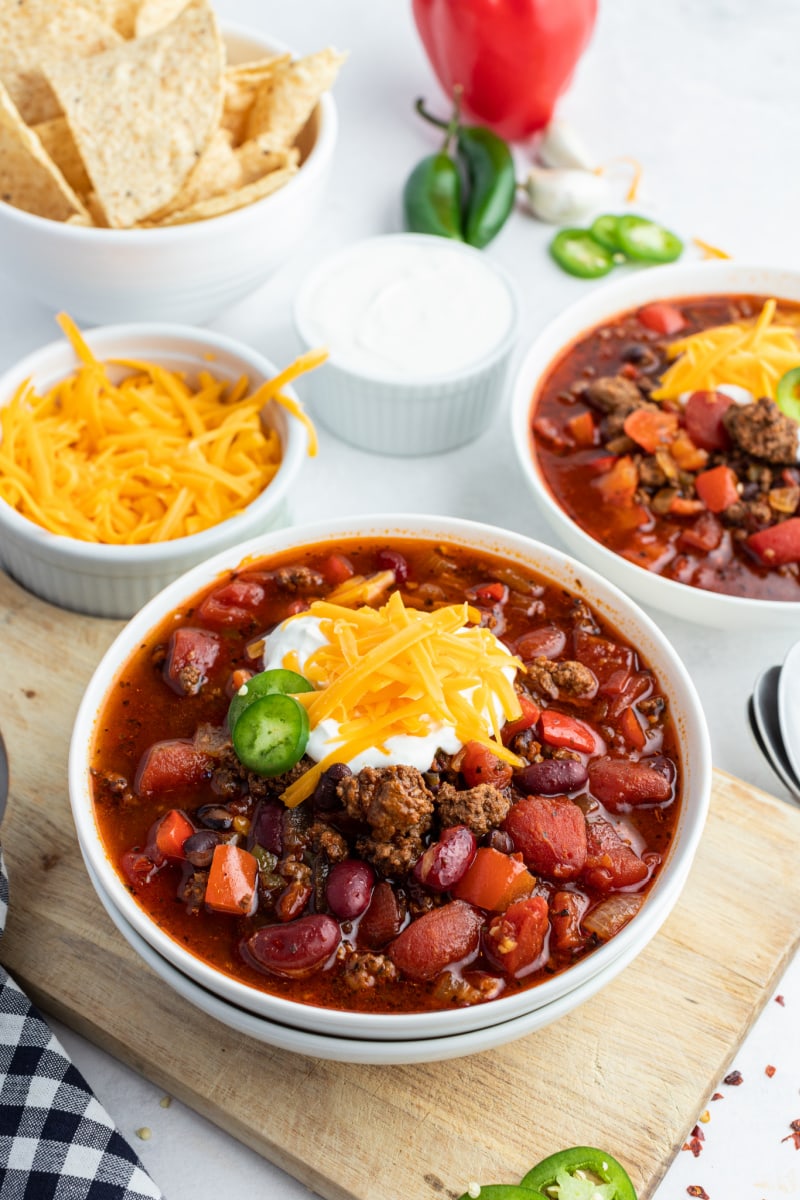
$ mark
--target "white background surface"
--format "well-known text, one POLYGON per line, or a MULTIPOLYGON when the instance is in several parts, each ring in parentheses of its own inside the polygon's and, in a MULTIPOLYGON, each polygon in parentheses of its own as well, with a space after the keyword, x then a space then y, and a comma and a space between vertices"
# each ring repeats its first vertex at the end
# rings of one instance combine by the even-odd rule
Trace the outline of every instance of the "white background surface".
MULTIPOLYGON (((798 153, 800 6, 793 0, 669 0, 659 4, 630 0, 603 0, 595 36, 560 111, 573 120, 601 160, 634 154, 645 167, 645 187, 640 207, 683 233, 719 244, 736 257, 800 268, 800 157, 798 153)), ((215 327, 250 342, 280 363, 299 349, 290 324, 291 301, 303 277, 324 252, 367 235, 399 230, 401 184, 414 163, 435 146, 435 136, 411 112, 417 94, 444 105, 414 30, 407 0, 216 0, 221 19, 258 27, 304 53, 332 44, 351 53, 335 93, 341 120, 340 142, 326 212, 299 255, 260 291, 215 321, 215 327)), ((701 1156, 680 1153, 656 1197, 677 1200, 691 1184, 703 1185, 711 1200, 771 1200, 800 1195, 800 1154, 785 1137, 789 1121, 800 1116, 800 969, 795 963, 778 989, 785 997, 785 1008, 769 1000, 763 1018, 734 1062, 745 1078, 740 1088, 721 1087, 725 1099, 711 1104, 701 1156), (771 1080, 763 1071, 768 1063, 778 1068, 771 1080)), ((320 457, 308 465, 292 507, 295 519, 402 509, 481 519, 551 540, 528 495, 508 444, 507 413, 501 406, 491 429, 474 445, 431 459, 372 458, 323 433, 320 457)), ((170 1200, 269 1197, 292 1200, 310 1195, 305 1188, 179 1104, 160 1107, 161 1092, 60 1026, 63 1041, 170 1200), (151 1129, 150 1140, 137 1142, 135 1130, 151 1129)), ((708 714, 716 765, 778 794, 784 794, 750 738, 744 706, 754 679, 763 666, 780 661, 800 632, 743 636, 703 629, 653 613, 690 668, 708 714)), ((487 252, 514 273, 525 301, 517 360, 541 324, 592 285, 559 274, 544 250, 552 231, 519 211, 487 252)), ((0 296, 0 368, 55 336, 51 315, 8 281, 0 296)), ((593 1142, 592 1113, 586 1113, 585 1142, 593 1142)), ((606 1147, 625 1161, 626 1146, 606 1147)))

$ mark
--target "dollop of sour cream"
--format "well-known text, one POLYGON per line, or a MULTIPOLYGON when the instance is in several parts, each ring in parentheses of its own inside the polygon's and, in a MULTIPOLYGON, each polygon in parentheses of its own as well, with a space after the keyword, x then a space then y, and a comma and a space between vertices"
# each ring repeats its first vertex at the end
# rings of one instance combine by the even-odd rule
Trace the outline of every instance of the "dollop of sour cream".
MULTIPOLYGON (((347 764, 355 774, 364 767, 383 767, 395 765, 410 765, 421 771, 429 769, 437 750, 450 754, 456 754, 463 746, 453 725, 430 720, 430 733, 423 735, 395 735, 347 760, 347 764)), ((289 654, 302 672, 310 656, 328 643, 320 618, 300 614, 281 623, 266 637, 262 670, 285 668, 289 654)), ((311 728, 305 753, 317 763, 341 744, 339 722, 329 717, 311 728)), ((499 698, 491 696, 491 705, 500 724, 505 720, 499 698)), ((510 665, 502 671, 512 684, 516 675, 516 667, 510 665)), ((482 715, 488 734, 492 730, 491 714, 487 710, 482 715)), ((498 648, 511 656, 506 647, 495 637, 498 648)), ((475 689, 467 689, 461 694, 468 698, 475 689)))
POLYGON ((462 247, 450 246, 438 238, 387 237, 362 242, 335 259, 303 302, 303 317, 308 338, 329 348, 332 363, 359 372, 402 380, 421 377, 431 380, 471 366, 499 347, 510 331, 514 320, 514 302, 508 285, 490 263, 462 247))

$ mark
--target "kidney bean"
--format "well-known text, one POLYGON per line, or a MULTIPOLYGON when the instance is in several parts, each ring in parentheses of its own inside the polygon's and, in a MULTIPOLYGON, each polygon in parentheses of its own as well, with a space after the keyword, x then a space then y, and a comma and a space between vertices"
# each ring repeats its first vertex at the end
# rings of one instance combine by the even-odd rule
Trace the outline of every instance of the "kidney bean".
POLYGON ((256 964, 270 972, 284 978, 297 979, 308 977, 323 967, 341 941, 341 931, 337 921, 325 914, 314 914, 284 924, 263 927, 247 940, 246 947, 256 964))
POLYGON ((233 815, 227 808, 217 805, 206 805, 199 808, 196 814, 199 821, 209 829, 213 830, 226 831, 230 830, 232 823, 233 815))
POLYGON ((374 870, 366 863, 357 859, 346 859, 332 866, 326 885, 326 898, 331 911, 343 920, 353 920, 365 912, 369 905, 375 880, 374 870))
POLYGON ((516 645, 516 653, 526 662, 542 656, 549 659, 557 658, 563 651, 566 645, 566 636, 563 630, 554 625, 544 625, 539 628, 530 631, 518 639, 516 645))
POLYGON ((219 834, 215 830, 207 829, 193 834, 184 841, 183 848, 186 858, 194 867, 206 867, 210 865, 215 848, 221 841, 219 834))
POLYGON ((399 970, 408 978, 421 982, 433 979, 449 965, 460 961, 477 950, 483 918, 471 905, 463 901, 456 900, 421 915, 404 929, 389 948, 389 956, 399 970))
POLYGON ((395 550, 386 548, 379 551, 376 555, 376 564, 380 570, 394 570, 397 585, 402 586, 407 581, 409 573, 408 563, 404 556, 395 550))
POLYGON ((345 763, 335 763, 322 774, 316 786, 312 800, 314 808, 321 811, 331 811, 341 807, 337 792, 339 782, 352 774, 351 770, 345 763))
POLYGON ((455 825, 444 830, 439 841, 431 844, 418 859, 414 868, 414 876, 419 882, 432 891, 439 892, 446 892, 461 879, 475 858, 477 847, 475 835, 466 825, 455 825))
POLYGON ((494 829, 489 832, 484 842, 485 845, 507 855, 514 853, 515 847, 513 840, 510 835, 503 830, 499 829, 494 829))
POLYGON ((391 885, 385 881, 381 881, 375 886, 369 906, 359 922, 356 940, 358 950, 382 950, 400 931, 405 915, 405 906, 400 900, 391 885))
POLYGON ((275 801, 263 801, 257 806, 252 820, 249 841, 250 846, 260 845, 264 849, 279 857, 283 854, 283 815, 285 810, 283 805, 275 801))
POLYGON ((531 764, 515 774, 513 780, 515 787, 524 792, 547 796, 563 795, 576 791, 585 785, 588 779, 588 770, 581 761, 568 759, 546 759, 531 764))

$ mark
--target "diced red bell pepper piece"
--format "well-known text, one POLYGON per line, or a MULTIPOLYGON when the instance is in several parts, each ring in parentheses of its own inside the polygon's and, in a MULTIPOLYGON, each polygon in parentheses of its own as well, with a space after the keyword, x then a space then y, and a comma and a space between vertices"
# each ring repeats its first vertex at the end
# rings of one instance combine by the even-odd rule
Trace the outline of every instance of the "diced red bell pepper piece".
POLYGON ((630 886, 643 881, 648 876, 648 867, 631 848, 622 840, 614 827, 606 820, 600 818, 587 822, 587 854, 583 877, 586 885, 599 891, 608 891, 630 886))
POLYGON ((471 905, 461 900, 456 900, 428 911, 408 925, 389 947, 389 957, 402 974, 415 981, 422 982, 435 978, 449 965, 462 961, 475 953, 478 947, 482 917, 471 905))
POLYGON ((746 544, 764 566, 773 567, 800 561, 800 517, 793 517, 778 524, 752 534, 746 540, 746 544))
POLYGON ((451 894, 458 899, 466 901, 488 911, 503 911, 514 901, 531 893, 535 885, 535 880, 520 859, 503 853, 491 847, 482 847, 477 850, 475 858, 465 874, 451 889, 451 894))
POLYGON ((673 785, 668 776, 646 762, 620 758, 603 757, 592 760, 589 764, 589 784, 591 793, 612 812, 627 811, 642 804, 658 805, 668 803, 673 798, 673 785))
POLYGON ((539 727, 543 740, 552 746, 561 747, 584 753, 591 754, 597 749, 597 737, 593 730, 585 722, 553 709, 546 709, 541 712, 539 720, 539 727))
POLYGON ((706 451, 725 450, 731 445, 731 439, 722 417, 734 402, 731 397, 717 391, 699 391, 691 394, 687 401, 684 411, 685 428, 695 445, 706 451))
POLYGON ((170 638, 164 669, 165 678, 177 693, 183 695, 194 695, 198 693, 207 680, 220 652, 220 643, 218 637, 210 632, 185 626, 174 630, 170 638))
POLYGON ((669 447, 669 452, 677 465, 682 470, 692 472, 702 470, 708 463, 708 452, 696 445, 686 430, 682 428, 674 437, 669 447))
POLYGON ((696 519, 691 526, 683 530, 679 538, 679 544, 683 547, 708 552, 717 548, 723 537, 723 527, 715 515, 706 509, 696 519))
POLYGON ((522 711, 520 717, 506 722, 501 731, 502 741, 507 745, 520 733, 535 725, 541 715, 541 709, 535 702, 525 695, 519 694, 518 697, 522 711))
POLYGON ((583 448, 591 447, 597 444, 598 438, 598 433, 593 414, 587 410, 570 418, 567 422, 567 428, 576 445, 583 448))
POLYGON ((628 745, 637 750, 645 749, 647 739, 645 731, 639 720, 635 710, 631 705, 623 710, 618 723, 619 729, 628 745))
POLYGON ((676 414, 668 411, 656 411, 640 408, 632 410, 625 419, 623 427, 625 434, 638 444, 649 454, 654 454, 657 450, 668 447, 678 430, 678 418, 676 414))
POLYGON ((355 572, 350 560, 340 553, 334 552, 327 556, 319 565, 319 570, 328 584, 334 587, 343 583, 352 578, 355 572))
POLYGON ((678 307, 670 303, 664 302, 654 302, 642 307, 637 314, 639 320, 646 328, 664 336, 669 336, 679 331, 685 327, 687 321, 678 307))
POLYGON ((469 787, 474 787, 485 782, 501 789, 507 786, 511 779, 513 772, 512 766, 499 758, 487 747, 478 742, 468 742, 465 747, 460 767, 461 772, 469 787))
POLYGON ((552 895, 550 902, 551 948, 564 953, 568 953, 581 948, 588 938, 581 930, 581 919, 588 905, 587 897, 580 892, 558 891, 552 895))
POLYGON ((147 795, 199 784, 211 770, 211 761, 208 755, 197 749, 192 742, 178 739, 156 743, 150 747, 141 760, 134 785, 137 792, 147 795))
POLYGON ((698 474, 695 479, 695 487, 698 495, 711 513, 720 513, 739 500, 739 493, 737 487, 737 476, 731 468, 724 464, 698 474))
POLYGON ((512 805, 501 827, 511 836, 517 850, 521 852, 526 865, 536 872, 552 879, 569 880, 579 877, 584 865, 586 856, 586 832, 583 812, 577 804, 563 796, 549 797, 530 795, 512 805))
POLYGON ((498 581, 488 582, 470 589, 467 595, 469 600, 481 606, 490 607, 496 604, 502 604, 507 601, 509 593, 508 586, 498 581))
POLYGON ((549 926, 547 901, 541 896, 534 896, 512 904, 503 914, 493 918, 484 936, 483 947, 488 959, 512 978, 521 978, 528 974, 539 965, 549 926))
POLYGON ((259 863, 251 853, 230 843, 223 843, 215 847, 206 887, 205 904, 214 911, 236 916, 252 916, 256 903, 256 880, 259 863))
POLYGON ((263 603, 266 596, 265 588, 258 581, 241 578, 233 580, 212 592, 202 602, 198 610, 198 616, 203 622, 220 626, 243 623, 252 620, 259 605, 263 603))
POLYGON ((167 858, 184 860, 186 856, 183 849, 183 844, 195 831, 194 827, 185 814, 179 810, 173 809, 167 812, 158 823, 155 833, 155 843, 160 854, 167 858))

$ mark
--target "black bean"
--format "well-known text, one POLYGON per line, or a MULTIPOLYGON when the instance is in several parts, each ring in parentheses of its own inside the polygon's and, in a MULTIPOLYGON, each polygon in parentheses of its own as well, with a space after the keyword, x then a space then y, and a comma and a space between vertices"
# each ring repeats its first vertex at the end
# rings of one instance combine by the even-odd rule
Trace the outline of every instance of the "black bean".
POLYGON ((198 809, 196 814, 199 821, 209 829, 218 830, 229 830, 232 824, 233 816, 229 810, 223 806, 213 805, 205 805, 198 809))
POLYGON ((353 773, 345 763, 335 763, 322 774, 313 793, 313 804, 316 809, 322 811, 330 811, 341 807, 337 792, 339 782, 353 773))
POLYGON ((215 847, 221 842, 219 834, 214 830, 206 829, 191 835, 183 844, 183 849, 187 859, 195 867, 205 867, 209 866, 213 857, 215 847))

